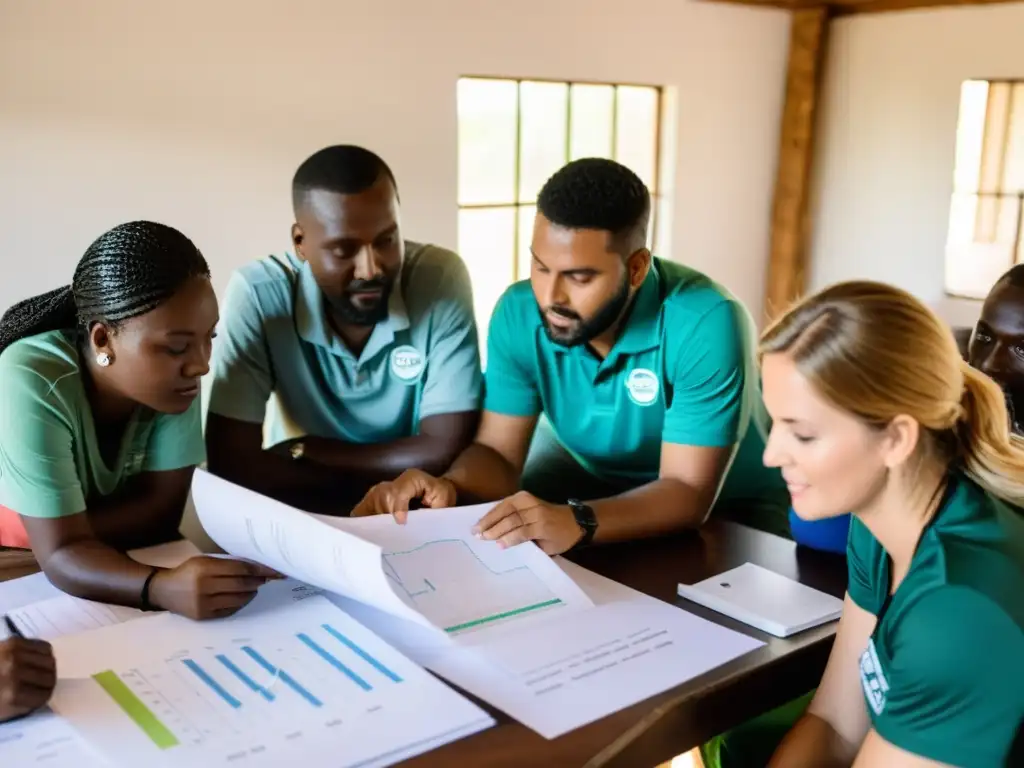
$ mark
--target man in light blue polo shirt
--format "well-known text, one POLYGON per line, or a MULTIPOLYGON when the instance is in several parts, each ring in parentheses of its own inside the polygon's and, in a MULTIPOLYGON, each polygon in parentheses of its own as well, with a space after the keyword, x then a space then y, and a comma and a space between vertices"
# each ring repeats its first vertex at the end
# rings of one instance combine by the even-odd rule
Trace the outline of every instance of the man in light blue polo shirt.
POLYGON ((478 421, 482 382, 470 280, 461 258, 446 249, 402 240, 397 186, 389 167, 374 153, 355 146, 333 146, 315 153, 300 166, 293 180, 294 223, 291 231, 295 255, 273 256, 244 266, 232 276, 221 311, 223 320, 216 343, 206 436, 210 471, 257 491, 310 510, 343 514, 375 482, 392 479, 411 467, 440 473, 471 441, 478 421))
POLYGON ((767 420, 760 395, 753 322, 738 300, 703 275, 682 265, 652 257, 645 245, 651 197, 639 177, 610 160, 589 159, 573 162, 554 175, 540 192, 532 246, 531 279, 512 286, 498 304, 490 326, 484 412, 475 441, 439 479, 417 470, 373 488, 353 514, 393 513, 401 520, 412 498, 428 506, 503 499, 478 525, 480 535, 510 545, 533 539, 551 554, 582 544, 657 535, 702 524, 715 502, 756 526, 784 534, 788 499, 780 473, 761 464, 767 420), (527 462, 527 453, 541 414, 549 424, 552 439, 527 462))

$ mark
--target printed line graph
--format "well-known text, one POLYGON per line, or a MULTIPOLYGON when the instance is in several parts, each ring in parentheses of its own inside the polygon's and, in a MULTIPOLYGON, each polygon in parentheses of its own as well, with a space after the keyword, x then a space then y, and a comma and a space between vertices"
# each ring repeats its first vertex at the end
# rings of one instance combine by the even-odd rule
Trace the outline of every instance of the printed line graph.
MULTIPOLYGON (((469 543, 460 539, 451 538, 431 541, 407 550, 387 552, 383 556, 384 571, 398 593, 406 596, 411 604, 431 621, 453 634, 473 629, 564 604, 527 565, 514 565, 504 568, 494 566, 478 554, 469 543)), ((509 555, 510 551, 494 550, 501 555, 509 555)))

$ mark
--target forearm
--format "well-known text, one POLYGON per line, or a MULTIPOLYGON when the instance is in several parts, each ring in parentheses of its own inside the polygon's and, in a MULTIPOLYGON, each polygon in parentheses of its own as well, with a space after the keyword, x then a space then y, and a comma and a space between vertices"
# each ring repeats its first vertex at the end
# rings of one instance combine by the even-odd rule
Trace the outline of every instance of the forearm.
POLYGON ((214 440, 208 440, 208 468, 211 473, 258 493, 308 511, 336 514, 343 510, 345 497, 358 497, 359 489, 344 473, 321 466, 303 458, 299 460, 255 446, 233 450, 226 446, 222 448, 214 440))
POLYGON ((305 440, 305 457, 316 464, 336 470, 348 475, 363 478, 369 483, 392 480, 408 469, 419 469, 434 475, 444 472, 456 457, 461 446, 451 440, 420 434, 383 443, 359 444, 319 437, 310 437, 305 440))
POLYGON ((457 490, 460 504, 479 503, 499 500, 517 492, 520 480, 520 472, 498 452, 480 443, 472 443, 454 462, 443 477, 451 481, 457 490))
POLYGON ((845 741, 826 720, 807 712, 797 722, 785 737, 776 750, 769 765, 772 768, 837 768, 850 766, 856 755, 856 747, 845 741))
POLYGON ((160 544, 181 538, 179 531, 186 498, 170 500, 156 498, 148 494, 122 494, 116 498, 95 500, 86 513, 90 526, 99 541, 120 552, 160 544))
POLYGON ((53 584, 66 593, 89 600, 141 608, 143 586, 154 568, 138 563, 100 540, 89 539, 68 544, 44 556, 36 553, 46 575, 53 584))
POLYGON ((672 478, 662 478, 614 497, 588 502, 598 519, 598 527, 594 541, 609 542, 658 536, 700 526, 706 517, 708 506, 707 494, 680 481, 672 478))

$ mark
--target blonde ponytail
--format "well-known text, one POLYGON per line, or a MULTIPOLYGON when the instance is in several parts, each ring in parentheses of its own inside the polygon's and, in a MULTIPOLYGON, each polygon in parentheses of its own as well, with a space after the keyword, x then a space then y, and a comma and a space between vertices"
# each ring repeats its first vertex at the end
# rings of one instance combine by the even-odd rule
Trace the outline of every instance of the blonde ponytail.
POLYGON ((964 470, 976 483, 990 493, 1018 507, 1024 507, 1024 439, 1012 432, 1004 395, 1000 387, 983 374, 963 362, 962 367, 964 386, 961 402, 962 411, 957 428, 964 470))

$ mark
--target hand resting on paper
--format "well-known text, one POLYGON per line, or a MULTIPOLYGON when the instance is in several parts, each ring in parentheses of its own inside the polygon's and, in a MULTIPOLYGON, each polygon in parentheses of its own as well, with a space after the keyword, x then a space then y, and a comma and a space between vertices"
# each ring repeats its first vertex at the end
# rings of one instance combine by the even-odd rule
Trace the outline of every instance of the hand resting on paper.
POLYGON ((212 556, 200 556, 191 558, 175 568, 161 571, 152 579, 150 586, 150 601, 153 606, 197 620, 226 617, 239 611, 255 598, 258 588, 269 581, 285 577, 272 569, 251 562, 212 556))
POLYGON ((51 696, 56 683, 56 672, 55 661, 50 644, 40 640, 12 637, 0 642, 0 722, 25 715, 45 705, 51 696))
POLYGON ((352 517, 385 514, 391 514, 400 525, 406 522, 410 504, 417 499, 422 506, 436 509, 455 506, 457 499, 457 491, 452 482, 445 478, 436 478, 416 468, 404 472, 393 481, 383 482, 373 486, 351 512, 352 517))
POLYGON ((585 534, 568 505, 549 504, 524 490, 501 501, 474 526, 473 532, 479 539, 496 541, 504 549, 533 539, 545 553, 551 555, 559 554, 571 549, 585 534))

